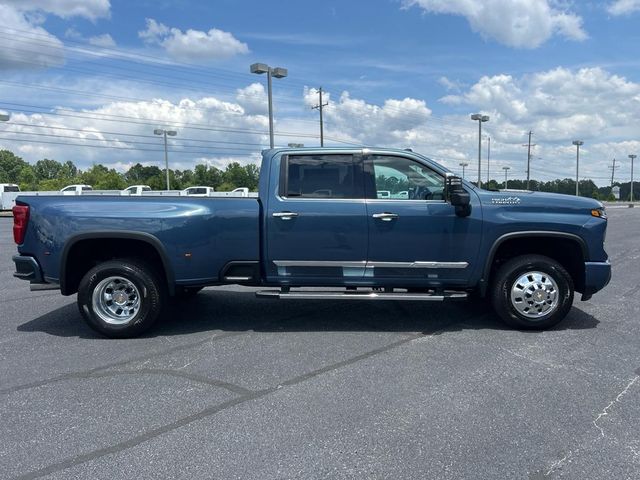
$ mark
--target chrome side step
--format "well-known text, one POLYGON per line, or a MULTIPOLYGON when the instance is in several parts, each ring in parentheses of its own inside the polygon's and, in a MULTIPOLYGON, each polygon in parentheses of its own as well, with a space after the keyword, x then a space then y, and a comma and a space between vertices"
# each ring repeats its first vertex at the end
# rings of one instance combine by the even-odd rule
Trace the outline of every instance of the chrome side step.
POLYGON ((256 292, 256 297, 262 298, 283 299, 320 299, 343 300, 367 300, 371 301, 380 300, 428 301, 461 300, 467 298, 467 292, 451 291, 445 291, 437 294, 425 293, 392 292, 364 291, 308 291, 265 290, 256 292))
POLYGON ((31 283, 30 286, 30 291, 37 291, 54 290, 58 290, 60 289, 60 285, 55 283, 31 283))

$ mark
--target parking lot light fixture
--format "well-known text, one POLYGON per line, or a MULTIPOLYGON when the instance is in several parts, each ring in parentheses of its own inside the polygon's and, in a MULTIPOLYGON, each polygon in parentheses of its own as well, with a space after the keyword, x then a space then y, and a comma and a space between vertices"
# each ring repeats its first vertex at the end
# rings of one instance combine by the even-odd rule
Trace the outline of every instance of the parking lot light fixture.
POLYGON ((479 114, 472 114, 470 118, 475 121, 478 121, 479 128, 478 145, 478 179, 477 184, 480 189, 482 185, 481 182, 481 152, 482 130, 482 123, 486 122, 490 120, 490 116, 479 114))
POLYGON ((638 157, 637 156, 636 154, 631 154, 627 156, 631 159, 631 170, 630 197, 630 201, 633 202, 634 200, 634 159, 638 157))
POLYGON ((508 180, 508 170, 512 167, 508 166, 503 166, 502 169, 504 170, 505 174, 505 178, 504 189, 507 190, 508 180))
POLYGON ((575 195, 579 197, 579 156, 580 146, 584 144, 584 142, 580 140, 574 140, 572 144, 576 146, 576 186, 575 195))
POLYGON ((10 113, 0 113, 0 121, 5 122, 9 121, 11 117, 10 113))
POLYGON ((466 162, 462 162, 458 164, 462 167, 462 177, 464 180, 465 176, 465 169, 469 164, 466 162))
POLYGON ((272 90, 272 77, 279 78, 277 79, 284 78, 288 75, 287 69, 280 67, 273 68, 266 64, 260 63, 255 63, 250 66, 250 72, 256 74, 267 74, 268 94, 268 106, 269 124, 270 148, 274 149, 273 111, 272 90))
POLYGON ((176 136, 178 132, 173 130, 159 129, 155 129, 153 134, 163 136, 164 142, 165 165, 166 175, 166 190, 170 190, 170 182, 168 162, 168 155, 167 136, 176 136))

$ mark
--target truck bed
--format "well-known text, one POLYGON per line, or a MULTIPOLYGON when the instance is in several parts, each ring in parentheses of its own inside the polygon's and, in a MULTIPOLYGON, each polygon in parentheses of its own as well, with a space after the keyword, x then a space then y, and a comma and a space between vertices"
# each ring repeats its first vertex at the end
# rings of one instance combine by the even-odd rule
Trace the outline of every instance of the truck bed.
POLYGON ((38 254, 48 281, 58 282, 62 263, 69 250, 76 242, 93 238, 145 238, 154 241, 164 249, 167 263, 172 265, 175 284, 216 283, 224 266, 231 261, 259 261, 259 202, 257 198, 229 196, 221 197, 151 196, 98 196, 90 195, 68 196, 24 196, 18 197, 18 202, 30 205, 30 219, 25 245, 39 244, 46 246, 46 252, 19 252, 26 254, 38 254), (31 236, 38 238, 38 242, 29 242, 31 236))

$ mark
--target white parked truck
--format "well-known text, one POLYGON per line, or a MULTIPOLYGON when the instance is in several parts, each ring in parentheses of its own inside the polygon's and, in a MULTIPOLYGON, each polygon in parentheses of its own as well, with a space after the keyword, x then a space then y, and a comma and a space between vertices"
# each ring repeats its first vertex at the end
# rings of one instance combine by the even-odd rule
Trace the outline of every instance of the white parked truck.
POLYGON ((6 183, 2 183, 0 186, 0 210, 11 210, 15 205, 15 201, 16 197, 20 194, 20 189, 18 185, 6 183))

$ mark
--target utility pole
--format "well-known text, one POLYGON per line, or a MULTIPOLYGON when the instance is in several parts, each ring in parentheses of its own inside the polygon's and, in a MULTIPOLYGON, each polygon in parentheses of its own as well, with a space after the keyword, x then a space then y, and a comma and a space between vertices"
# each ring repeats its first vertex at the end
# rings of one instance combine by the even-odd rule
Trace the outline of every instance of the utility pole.
POLYGON ((492 137, 488 136, 488 140, 487 159, 487 185, 488 185, 490 178, 490 162, 491 142, 491 138, 492 137))
POLYGON ((319 98, 319 104, 312 107, 312 109, 318 109, 320 117, 320 139, 321 147, 324 147, 323 123, 323 107, 328 105, 328 102, 323 104, 323 90, 320 86, 318 90, 319 98))
POLYGON ((611 178, 611 188, 613 187, 615 170, 620 167, 618 166, 616 166, 616 160, 617 159, 613 158, 613 162, 612 166, 608 167, 612 171, 611 178))
POLYGON ((526 172, 527 174, 527 178, 526 189, 530 191, 530 169, 531 151, 531 147, 537 146, 535 145, 537 144, 532 144, 531 141, 531 137, 533 134, 533 132, 529 130, 528 135, 528 144, 523 145, 523 146, 527 146, 528 150, 527 151, 527 168, 526 172))

